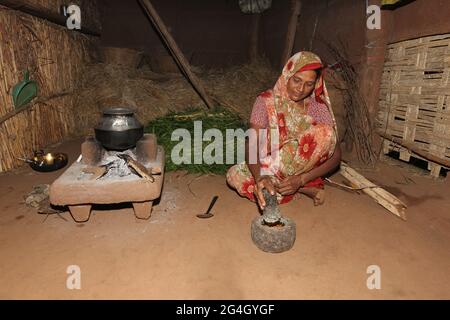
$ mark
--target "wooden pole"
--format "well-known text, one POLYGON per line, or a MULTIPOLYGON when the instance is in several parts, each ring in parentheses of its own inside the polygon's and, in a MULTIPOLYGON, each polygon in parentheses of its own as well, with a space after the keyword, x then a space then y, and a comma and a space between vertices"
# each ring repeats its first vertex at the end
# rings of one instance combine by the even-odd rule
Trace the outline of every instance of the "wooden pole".
POLYGON ((162 37, 173 56, 176 62, 197 92, 210 110, 213 106, 213 104, 206 92, 201 82, 197 77, 192 71, 189 63, 181 51, 173 38, 165 25, 161 19, 153 6, 149 0, 139 0, 140 3, 144 9, 144 10, 162 37))
POLYGON ((261 15, 262 14, 257 13, 256 14, 252 14, 251 26, 250 31, 251 32, 250 37, 249 54, 250 62, 255 62, 258 56, 259 34, 261 15))
POLYGON ((289 20, 288 27, 286 35, 285 45, 283 53, 281 57, 281 66, 282 68, 290 57, 292 53, 294 43, 298 19, 301 9, 301 5, 302 5, 300 0, 291 0, 292 7, 291 10, 291 15, 289 20))
POLYGON ((377 132, 380 136, 401 146, 407 149, 411 152, 416 154, 421 157, 422 157, 427 160, 438 164, 447 168, 450 168, 450 161, 448 160, 442 159, 425 151, 420 150, 415 146, 412 143, 403 141, 401 139, 397 138, 385 133, 379 132, 377 132))
POLYGON ((390 193, 368 180, 360 174, 350 167, 344 162, 341 162, 341 168, 339 172, 343 177, 350 181, 352 185, 361 190, 376 201, 379 204, 403 220, 406 220, 406 205, 396 197, 390 193))
MULTIPOLYGON (((44 7, 29 3, 29 1, 21 0, 0 0, 0 4, 11 9, 15 10, 34 16, 38 18, 44 19, 50 22, 66 27, 66 23, 67 17, 50 10, 44 7)), ((88 27, 82 26, 81 29, 73 29, 76 31, 93 36, 100 37, 100 32, 97 30, 88 27)))

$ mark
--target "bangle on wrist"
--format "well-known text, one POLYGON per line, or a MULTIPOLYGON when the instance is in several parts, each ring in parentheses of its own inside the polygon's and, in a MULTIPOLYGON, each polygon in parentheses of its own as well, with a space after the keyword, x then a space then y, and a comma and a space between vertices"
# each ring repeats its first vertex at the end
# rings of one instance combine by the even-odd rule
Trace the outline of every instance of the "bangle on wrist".
POLYGON ((267 175, 260 175, 258 179, 256 180, 258 181, 263 180, 261 179, 267 178, 271 179, 271 176, 267 175))
POLYGON ((307 178, 307 174, 301 174, 300 177, 301 185, 303 186, 307 184, 309 182, 307 178))

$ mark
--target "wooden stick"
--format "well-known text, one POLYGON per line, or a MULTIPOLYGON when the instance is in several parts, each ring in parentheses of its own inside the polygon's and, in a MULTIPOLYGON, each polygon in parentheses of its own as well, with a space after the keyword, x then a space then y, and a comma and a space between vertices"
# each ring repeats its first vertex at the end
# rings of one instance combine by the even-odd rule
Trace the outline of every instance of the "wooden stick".
POLYGON ((7 120, 20 113, 30 108, 39 103, 41 103, 63 96, 71 94, 71 92, 64 92, 56 94, 55 94, 48 97, 39 98, 28 103, 19 108, 13 110, 0 117, 0 124, 1 124, 7 120))
POLYGON ((397 216, 406 221, 406 213, 405 211, 407 206, 395 196, 378 186, 368 180, 360 174, 350 167, 344 162, 342 160, 341 167, 339 173, 357 187, 363 189, 361 190, 372 198, 378 203, 397 216))
MULTIPOLYGON (((50 10, 44 7, 29 3, 29 1, 21 0, 0 0, 0 4, 11 9, 15 10, 34 16, 38 18, 44 19, 50 22, 66 27, 66 22, 67 18, 64 16, 50 10)), ((76 29, 74 30, 88 35, 100 37, 100 33, 98 30, 83 26, 80 30, 76 29)))
POLYGON ((352 191, 356 192, 361 191, 367 188, 377 188, 377 186, 373 186, 361 187, 363 188, 349 186, 344 184, 338 183, 328 178, 323 179, 330 184, 337 187, 347 191, 352 191))
POLYGON ((431 154, 428 152, 420 150, 412 143, 403 141, 399 138, 394 137, 388 134, 380 132, 377 132, 380 136, 401 146, 405 148, 409 151, 416 154, 421 157, 425 158, 427 160, 438 164, 443 166, 447 168, 450 168, 450 161, 448 160, 443 159, 431 154))
POLYGON ((213 106, 212 102, 208 96, 200 80, 192 71, 189 63, 181 51, 173 38, 153 6, 149 0, 139 0, 139 1, 147 15, 154 25, 166 44, 175 60, 196 91, 205 103, 210 110, 213 106))
POLYGON ((291 14, 286 35, 285 47, 283 53, 281 57, 281 66, 282 68, 290 57, 292 52, 294 43, 298 19, 301 9, 301 0, 291 0, 292 5, 291 14))
POLYGON ((255 62, 258 56, 259 40, 259 34, 260 26, 261 14, 252 14, 251 26, 250 30, 251 30, 250 38, 249 53, 250 62, 255 62))
POLYGON ((320 13, 318 13, 315 20, 314 27, 311 37, 309 48, 309 51, 312 51, 313 49, 313 40, 314 42, 316 32, 319 19, 319 17, 320 13))
MULTIPOLYGON (((14 110, 9 112, 0 118, 0 124, 4 122, 10 118, 34 106, 38 104, 42 104, 47 105, 46 102, 59 97, 66 96, 70 94, 72 94, 72 92, 64 92, 45 97, 39 98, 30 102, 23 106, 14 110)), ((39 121, 36 122, 40 123, 39 121)))

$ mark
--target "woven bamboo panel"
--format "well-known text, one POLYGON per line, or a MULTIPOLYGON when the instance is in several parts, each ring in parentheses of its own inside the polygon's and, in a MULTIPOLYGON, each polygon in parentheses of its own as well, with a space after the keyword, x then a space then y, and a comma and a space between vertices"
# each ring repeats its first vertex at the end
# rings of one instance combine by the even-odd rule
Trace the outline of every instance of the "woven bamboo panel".
MULTIPOLYGON (((406 142, 412 143, 418 148, 446 160, 450 160, 450 34, 444 34, 399 42, 388 46, 380 90, 378 119, 377 124, 378 130, 399 138, 406 142)), ((429 163, 428 167, 433 176, 438 176, 440 171, 441 167, 433 163, 429 163)), ((405 148, 400 148, 400 160, 409 161, 411 155, 405 148)), ((388 141, 384 141, 384 152, 386 153, 393 149, 394 145, 388 141)))
MULTIPOLYGON (((24 71, 29 70, 31 79, 38 83, 38 95, 36 100, 41 99, 41 103, 36 103, 30 108, 20 113, 0 124, 0 172, 6 171, 24 164, 16 157, 28 157, 32 155, 34 150, 44 148, 49 145, 60 141, 74 131, 75 91, 83 65, 93 60, 92 52, 95 52, 95 41, 92 37, 70 30, 66 28, 26 14, 0 6, 0 117, 5 115, 14 110, 11 93, 15 84, 22 80, 24 71)), ((55 2, 40 0, 41 3, 55 2)))

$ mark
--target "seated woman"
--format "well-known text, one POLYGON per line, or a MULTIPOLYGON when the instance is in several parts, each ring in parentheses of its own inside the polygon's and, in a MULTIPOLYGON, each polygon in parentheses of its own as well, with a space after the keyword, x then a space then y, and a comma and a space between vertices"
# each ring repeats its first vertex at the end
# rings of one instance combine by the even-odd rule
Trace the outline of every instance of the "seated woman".
POLYGON ((285 203, 293 199, 295 194, 302 193, 312 198, 315 205, 323 204, 324 199, 323 182, 322 177, 333 171, 340 165, 341 153, 337 139, 337 129, 323 77, 323 65, 319 57, 310 52, 299 52, 289 59, 273 89, 261 93, 257 98, 254 104, 250 121, 250 127, 257 132, 257 138, 261 129, 274 130, 278 133, 278 140, 273 149, 274 142, 270 143, 270 135, 265 139, 260 139, 251 147, 257 148, 258 156, 261 148, 278 152, 277 158, 268 152, 266 157, 256 157, 257 161, 250 162, 250 146, 246 143, 246 162, 231 167, 227 174, 227 183, 241 195, 253 201, 257 200, 262 210, 265 205, 262 189, 266 188, 272 195, 277 194, 278 203, 285 203))

